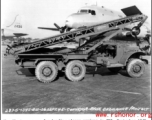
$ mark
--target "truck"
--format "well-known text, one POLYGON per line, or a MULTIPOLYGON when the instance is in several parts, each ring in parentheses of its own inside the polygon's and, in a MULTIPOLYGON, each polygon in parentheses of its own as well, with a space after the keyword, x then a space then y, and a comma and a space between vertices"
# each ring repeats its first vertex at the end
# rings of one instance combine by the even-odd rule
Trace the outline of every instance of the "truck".
POLYGON ((35 74, 36 78, 40 81, 44 83, 48 83, 54 81, 57 77, 59 71, 63 71, 68 79, 71 81, 78 81, 82 80, 85 76, 86 72, 86 67, 93 66, 97 68, 101 66, 108 68, 112 72, 117 73, 122 69, 126 70, 129 76, 134 78, 135 77, 141 77, 145 70, 145 64, 148 64, 147 56, 151 55, 150 50, 151 48, 149 40, 150 40, 150 36, 146 36, 138 39, 137 35, 140 30, 140 28, 146 20, 147 16, 143 14, 138 14, 136 15, 128 16, 124 18, 119 19, 103 23, 94 25, 89 27, 85 27, 77 30, 68 32, 53 36, 41 39, 35 42, 23 45, 16 46, 14 47, 8 46, 6 50, 6 55, 11 54, 16 57, 15 63, 24 68, 28 68, 31 72, 35 74), (65 48, 65 47, 50 49, 51 46, 61 43, 70 41, 78 41, 79 45, 74 49, 65 48), (138 22, 138 25, 132 28, 132 37, 117 37, 119 33, 123 31, 126 26, 138 22))

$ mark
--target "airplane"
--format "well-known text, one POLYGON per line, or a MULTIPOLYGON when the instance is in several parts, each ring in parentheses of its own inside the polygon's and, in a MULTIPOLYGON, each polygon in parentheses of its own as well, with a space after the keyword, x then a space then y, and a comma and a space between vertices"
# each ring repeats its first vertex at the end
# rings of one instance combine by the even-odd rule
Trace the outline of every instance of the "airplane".
MULTIPOLYGON (((85 6, 79 9, 77 13, 74 13, 68 16, 65 22, 65 26, 61 27, 55 23, 54 22, 54 26, 57 28, 37 27, 40 29, 48 30, 59 31, 61 33, 63 33, 78 29, 85 27, 87 27, 100 23, 102 23, 118 19, 123 18, 127 16, 138 14, 142 14, 140 10, 135 6, 133 6, 126 8, 121 9, 122 12, 115 11, 104 7, 105 6, 90 5, 92 6, 85 6)), ((124 32, 120 34, 124 36, 128 35, 132 35, 133 31, 136 35, 140 36, 144 36, 145 34, 149 33, 150 30, 147 26, 149 25, 145 25, 141 26, 141 30, 133 27, 137 25, 137 23, 134 23, 126 27, 125 31, 122 31, 124 32)))
POLYGON ((14 37, 18 38, 24 36, 28 35, 29 34, 22 32, 24 33, 20 32, 23 31, 23 25, 21 23, 21 16, 17 15, 16 15, 14 20, 12 24, 9 25, 4 28, 1 29, 2 36, 2 40, 7 40, 5 39, 13 40, 14 37))

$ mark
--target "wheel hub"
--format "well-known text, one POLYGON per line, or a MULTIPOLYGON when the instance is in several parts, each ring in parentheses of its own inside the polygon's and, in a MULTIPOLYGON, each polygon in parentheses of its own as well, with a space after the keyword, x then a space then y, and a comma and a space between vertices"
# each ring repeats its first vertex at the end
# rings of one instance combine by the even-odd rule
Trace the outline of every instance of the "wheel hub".
POLYGON ((45 67, 42 71, 43 75, 47 77, 51 75, 52 74, 52 70, 48 67, 45 67))
POLYGON ((74 66, 72 70, 72 74, 75 75, 79 75, 81 72, 81 68, 78 66, 74 66))
POLYGON ((139 73, 141 71, 141 67, 139 65, 135 65, 133 66, 133 70, 135 73, 139 73))

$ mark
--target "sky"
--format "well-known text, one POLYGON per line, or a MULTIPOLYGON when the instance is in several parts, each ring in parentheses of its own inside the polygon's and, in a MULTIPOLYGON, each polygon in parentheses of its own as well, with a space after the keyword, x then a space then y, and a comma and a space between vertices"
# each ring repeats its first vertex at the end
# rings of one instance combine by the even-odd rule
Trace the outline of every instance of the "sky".
POLYGON ((151 26, 151 0, 1 0, 1 26, 4 27, 11 24, 14 20, 16 15, 21 15, 23 24, 24 30, 29 35, 27 37, 37 38, 41 38, 46 37, 57 34, 59 34, 59 32, 54 31, 50 31, 37 29, 37 27, 54 27, 53 23, 57 23, 60 27, 65 25, 65 21, 68 16, 73 13, 77 13, 78 9, 86 5, 92 5, 97 3, 98 6, 103 6, 110 9, 118 11, 120 11, 120 9, 134 5, 136 5, 142 12, 148 16, 148 20, 147 20, 150 24, 151 26))

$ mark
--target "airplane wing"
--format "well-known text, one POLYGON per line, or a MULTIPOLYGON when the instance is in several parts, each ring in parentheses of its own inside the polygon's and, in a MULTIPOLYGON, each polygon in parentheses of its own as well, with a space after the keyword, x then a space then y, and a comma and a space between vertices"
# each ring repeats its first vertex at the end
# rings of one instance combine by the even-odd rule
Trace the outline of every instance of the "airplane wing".
POLYGON ((17 31, 15 31, 8 29, 1 29, 1 36, 6 38, 15 37, 19 37, 29 35, 25 33, 21 33, 17 31))
POLYGON ((40 29, 51 30, 56 31, 60 31, 60 33, 64 33, 64 32, 66 28, 66 26, 61 27, 55 23, 54 22, 54 26, 57 28, 51 28, 41 27, 37 27, 40 29))
POLYGON ((2 37, 7 38, 19 37, 27 35, 29 34, 26 34, 25 29, 23 29, 24 25, 23 27, 23 22, 21 18, 23 16, 17 15, 16 14, 14 21, 9 25, 4 28, 1 29, 2 35, 2 37))
POLYGON ((42 27, 38 27, 38 29, 43 29, 48 30, 59 31, 57 28, 50 28, 42 27))
POLYGON ((29 34, 21 33, 12 33, 17 37, 24 36, 28 35, 29 34))

